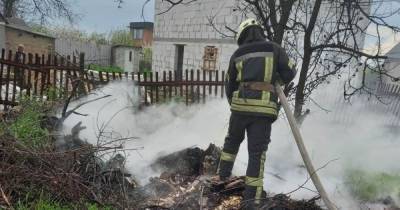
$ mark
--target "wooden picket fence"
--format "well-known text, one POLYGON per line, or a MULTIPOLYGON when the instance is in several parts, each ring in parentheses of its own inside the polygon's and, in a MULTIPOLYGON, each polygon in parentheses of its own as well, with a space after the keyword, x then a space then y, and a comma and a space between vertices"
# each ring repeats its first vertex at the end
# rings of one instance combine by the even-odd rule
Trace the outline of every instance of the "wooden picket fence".
POLYGON ((83 81, 83 85, 84 93, 88 93, 99 85, 104 85, 111 81, 117 80, 134 81, 139 87, 139 93, 144 104, 148 105, 171 101, 175 101, 184 102, 188 105, 201 102, 205 102, 207 97, 224 97, 224 85, 225 71, 212 71, 186 70, 181 73, 173 71, 138 73, 117 73, 85 71, 84 62, 84 56, 82 53, 79 58, 72 56, 63 57, 51 55, 44 55, 7 52, 3 49, 1 53, 0 66, 0 83, 1 87, 0 96, 0 105, 2 109, 6 110, 18 104, 22 96, 33 98, 40 100, 55 100, 69 96, 73 89, 73 84, 76 80, 83 81))
MULTIPOLYGON (((80 81, 87 81, 87 76, 84 72, 84 56, 82 53, 79 58, 67 56, 68 57, 62 57, 51 55, 27 54, 18 52, 6 51, 4 49, 1 51, 0 66, 0 84, 1 88, 0 95, 0 104, 4 110, 17 105, 22 96, 44 100, 54 99, 68 96, 68 94, 73 90, 73 83, 76 78, 80 78, 80 81)), ((89 90, 94 87, 88 81, 85 86, 86 91, 91 91, 89 90)))
POLYGON ((119 73, 99 72, 89 71, 88 75, 93 84, 104 84, 114 80, 129 81, 133 81, 139 86, 138 93, 141 97, 143 103, 149 105, 171 101, 185 102, 186 105, 202 102, 204 103, 208 97, 225 97, 224 86, 225 71, 210 71, 190 70, 186 70, 180 74, 176 71, 149 72, 145 73, 119 73))
POLYGON ((181 74, 175 71, 152 72, 143 74, 139 73, 137 77, 137 83, 143 90, 139 89, 139 94, 144 96, 144 100, 145 104, 151 104, 174 100, 183 101, 188 105, 195 103, 204 102, 206 101, 207 96, 219 97, 223 98, 225 93, 224 90, 224 85, 225 71, 210 71, 190 70, 186 70, 181 74))

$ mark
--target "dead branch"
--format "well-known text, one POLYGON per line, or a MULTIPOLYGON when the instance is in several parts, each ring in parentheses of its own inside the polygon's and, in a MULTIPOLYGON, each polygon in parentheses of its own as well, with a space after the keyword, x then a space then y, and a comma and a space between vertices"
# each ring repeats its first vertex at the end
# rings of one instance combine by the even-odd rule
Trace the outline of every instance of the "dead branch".
POLYGON ((5 194, 1 185, 0 183, 0 191, 3 199, 8 206, 9 207, 11 207, 11 204, 8 198, 5 194))
POLYGON ((295 189, 287 193, 285 193, 285 195, 289 195, 299 190, 300 189, 305 188, 304 186, 308 183, 313 175, 319 171, 325 168, 331 163, 340 159, 337 159, 339 158, 335 159, 329 161, 325 164, 319 168, 317 169, 306 179, 304 183, 300 185, 295 189))

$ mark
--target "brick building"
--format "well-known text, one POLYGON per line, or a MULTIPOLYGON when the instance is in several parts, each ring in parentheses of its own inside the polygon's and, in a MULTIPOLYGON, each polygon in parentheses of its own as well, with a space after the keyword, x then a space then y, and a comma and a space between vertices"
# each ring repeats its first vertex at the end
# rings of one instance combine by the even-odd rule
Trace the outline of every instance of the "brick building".
POLYGON ((0 47, 11 51, 16 52, 19 48, 25 52, 43 54, 53 54, 55 47, 55 37, 33 31, 23 20, 16 18, 10 18, 6 19, 2 18, 0 22, 0 47))
POLYGON ((153 32, 154 24, 151 22, 131 22, 130 25, 130 29, 133 39, 133 40, 137 41, 138 44, 134 47, 148 47, 152 46, 153 40, 153 32))
MULTIPOLYGON (((229 37, 223 36, 220 32, 225 34, 232 35, 224 26, 228 26, 235 29, 240 23, 242 19, 242 15, 233 11, 236 4, 237 0, 225 0, 221 1, 209 0, 203 0, 201 1, 196 1, 186 5, 178 5, 168 12, 155 16, 155 22, 153 50, 153 71, 174 70, 181 71, 187 69, 198 69, 210 71, 215 70, 226 70, 228 65, 231 54, 238 48, 233 37, 229 37), (214 27, 209 24, 209 18, 213 19, 214 27)), ((164 1, 155 1, 155 15, 166 11, 170 5, 164 1)))

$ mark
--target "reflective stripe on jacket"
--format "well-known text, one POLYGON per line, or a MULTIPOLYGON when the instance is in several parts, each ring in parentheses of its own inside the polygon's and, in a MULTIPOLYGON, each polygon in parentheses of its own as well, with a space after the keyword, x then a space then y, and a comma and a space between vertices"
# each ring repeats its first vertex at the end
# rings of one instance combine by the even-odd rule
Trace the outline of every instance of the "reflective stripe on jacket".
POLYGON ((281 47, 271 42, 262 41, 242 45, 232 56, 226 80, 227 80, 226 89, 228 99, 230 103, 232 112, 261 116, 265 116, 276 119, 278 114, 277 105, 277 95, 271 91, 255 90, 244 88, 241 84, 249 82, 263 82, 271 84, 275 84, 278 79, 283 81, 283 83, 288 83, 295 77, 295 72, 291 66, 290 67, 288 56, 281 47))

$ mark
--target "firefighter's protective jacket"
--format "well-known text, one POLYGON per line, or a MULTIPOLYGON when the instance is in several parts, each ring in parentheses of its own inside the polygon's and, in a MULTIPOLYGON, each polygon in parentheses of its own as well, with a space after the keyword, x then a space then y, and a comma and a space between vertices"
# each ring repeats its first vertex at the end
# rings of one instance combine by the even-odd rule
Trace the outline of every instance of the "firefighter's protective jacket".
POLYGON ((275 43, 267 41, 258 41, 241 45, 232 56, 230 62, 228 72, 226 79, 226 94, 231 107, 232 112, 250 115, 261 116, 266 116, 275 120, 278 114, 277 103, 278 98, 274 91, 257 90, 242 88, 244 83, 261 82, 273 85, 278 81, 282 83, 287 84, 295 77, 296 73, 294 67, 290 62, 288 57, 284 49, 275 43))

